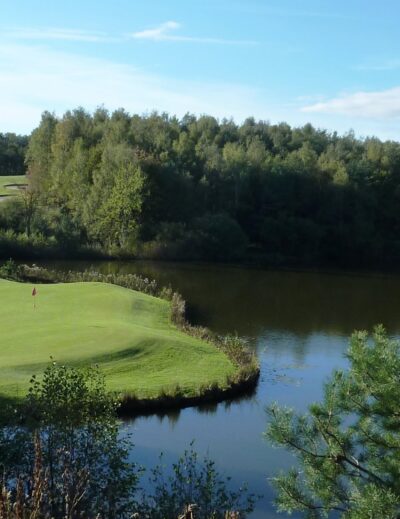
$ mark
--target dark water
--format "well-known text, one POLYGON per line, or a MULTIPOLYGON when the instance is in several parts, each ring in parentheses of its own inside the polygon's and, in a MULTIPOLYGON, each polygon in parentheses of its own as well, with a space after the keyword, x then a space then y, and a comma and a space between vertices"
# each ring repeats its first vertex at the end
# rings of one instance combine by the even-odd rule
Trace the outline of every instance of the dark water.
MULTIPOLYGON (((164 451, 166 460, 175 460, 194 438, 197 452, 207 453, 216 461, 221 471, 232 476, 236 485, 246 481, 253 492, 264 495, 253 515, 254 519, 283 517, 277 514, 272 503, 273 495, 268 479, 278 471, 290 467, 294 460, 284 451, 271 448, 263 437, 267 422, 265 407, 275 401, 301 411, 306 409, 308 404, 321 398, 323 384, 333 369, 346 366, 345 354, 349 334, 355 329, 371 329, 376 323, 383 323, 392 335, 399 334, 400 276, 387 276, 356 274, 335 274, 300 272, 283 272, 209 265, 127 262, 95 264, 97 270, 140 273, 179 290, 190 303, 191 320, 223 333, 236 332, 248 338, 252 347, 256 349, 261 363, 261 378, 256 394, 252 398, 205 409, 187 409, 169 416, 138 418, 126 424, 126 429, 133 434, 135 446, 131 456, 141 464, 155 465, 160 451, 164 451)), ((81 263, 58 263, 56 267, 81 269, 90 265, 81 263)))

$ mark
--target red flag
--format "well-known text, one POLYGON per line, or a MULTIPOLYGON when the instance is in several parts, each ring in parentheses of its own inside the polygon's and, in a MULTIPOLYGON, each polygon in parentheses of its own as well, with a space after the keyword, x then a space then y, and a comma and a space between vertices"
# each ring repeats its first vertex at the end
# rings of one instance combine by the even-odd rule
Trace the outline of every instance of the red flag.
POLYGON ((35 286, 32 291, 32 296, 36 296, 37 292, 35 286))

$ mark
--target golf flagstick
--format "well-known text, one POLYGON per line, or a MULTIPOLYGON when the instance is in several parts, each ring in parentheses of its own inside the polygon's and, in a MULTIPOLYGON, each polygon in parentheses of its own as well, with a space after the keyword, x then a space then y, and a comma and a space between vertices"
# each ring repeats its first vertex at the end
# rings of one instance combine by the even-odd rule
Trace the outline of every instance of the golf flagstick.
POLYGON ((36 306, 36 299, 37 291, 35 286, 32 291, 33 303, 33 307, 35 310, 36 306))

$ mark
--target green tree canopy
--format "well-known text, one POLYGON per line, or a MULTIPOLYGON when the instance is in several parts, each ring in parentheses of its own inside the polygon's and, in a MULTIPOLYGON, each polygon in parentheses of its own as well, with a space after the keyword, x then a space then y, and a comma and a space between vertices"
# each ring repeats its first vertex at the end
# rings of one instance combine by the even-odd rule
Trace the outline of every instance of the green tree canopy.
POLYGON ((18 135, 11 133, 0 133, 0 176, 11 175, 20 175, 25 174, 26 170, 25 161, 25 156, 28 145, 28 136, 18 135))
MULTIPOLYGON (((22 235, 28 228, 32 240, 45 241, 64 251, 66 244, 74 244, 67 250, 74 251, 78 242, 84 251, 88 247, 106 253, 175 257, 180 243, 163 244, 157 241, 164 228, 185 228, 189 234, 196 235, 197 219, 224 214, 237 224, 246 237, 249 247, 244 253, 271 262, 352 267, 397 266, 400 260, 400 143, 373 138, 357 139, 352 131, 342 136, 315 128, 310 124, 295 129, 284 123, 274 124, 248 117, 240 126, 231 121, 187 114, 182 119, 166 114, 132 115, 122 109, 110 113, 102 107, 91 113, 80 108, 66 112, 61 118, 45 111, 39 126, 32 132, 25 158, 31 185, 39 197, 31 224, 26 226, 26 216, 20 208, 20 221, 12 222, 6 204, 0 205, 0 235, 12 230, 22 235), (288 242, 295 233, 298 237, 293 245, 288 242)), ((191 259, 212 259, 207 248, 192 248, 191 259)), ((8 258, 13 249, 0 252, 8 258)), ((2 146, 0 135, 0 163, 2 146)))

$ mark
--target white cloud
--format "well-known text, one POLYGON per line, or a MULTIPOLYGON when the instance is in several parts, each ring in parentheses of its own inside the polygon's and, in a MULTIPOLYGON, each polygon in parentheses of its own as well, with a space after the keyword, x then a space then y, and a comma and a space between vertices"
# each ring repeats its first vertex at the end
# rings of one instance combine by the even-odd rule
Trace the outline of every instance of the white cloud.
POLYGON ((33 40, 49 41, 53 40, 77 42, 90 42, 94 43, 103 42, 122 42, 128 39, 143 40, 148 40, 157 42, 162 41, 187 42, 198 43, 218 44, 233 45, 252 45, 257 43, 255 41, 239 40, 232 40, 219 38, 203 37, 194 37, 174 34, 174 32, 182 27, 177 21, 168 21, 156 27, 136 32, 126 35, 112 36, 106 33, 102 32, 63 28, 35 28, 23 27, 11 29, 2 33, 2 36, 10 40, 33 40))
MULTIPOLYGON (((38 43, 24 44, 8 41, 0 41, 0 131, 29 132, 39 123, 41 113, 45 110, 54 111, 60 116, 65 110, 82 106, 89 111, 102 104, 111 110, 122 107, 133 113, 145 113, 153 110, 164 111, 181 116, 188 112, 213 115, 220 118, 232 116, 238 123, 251 115, 274 122, 285 121, 293 125, 301 125, 310 122, 319 127, 344 133, 352 128, 360 135, 375 135, 385 138, 398 138, 400 134, 400 120, 393 112, 400 114, 400 89, 390 90, 385 104, 381 99, 368 99, 354 108, 351 96, 343 96, 331 101, 318 96, 283 102, 277 98, 273 101, 266 96, 266 92, 245 84, 208 81, 179 80, 160 75, 150 74, 133 66, 70 52, 63 52, 38 43)), ((386 94, 381 92, 378 97, 386 94)))
POLYGON ((173 21, 169 21, 162 24, 155 28, 141 31, 133 33, 131 36, 136 39, 148 39, 156 41, 160 41, 173 39, 177 37, 169 34, 171 30, 180 28, 180 24, 173 21))
POLYGON ((106 33, 62 28, 45 28, 41 29, 33 28, 17 28, 12 30, 7 31, 2 35, 8 38, 20 40, 57 40, 66 41, 89 42, 95 42, 114 41, 115 39, 108 36, 106 33))
POLYGON ((148 74, 130 65, 115 63, 107 60, 58 51, 42 46, 0 43, 0 131, 28 132, 38 124, 42 111, 47 110, 62 114, 65 110, 82 106, 90 111, 103 104, 111 110, 124 106, 129 112, 143 113, 155 110, 164 111, 181 116, 189 111, 197 114, 208 113, 218 117, 234 117, 239 121, 252 114, 261 116, 260 109, 262 102, 261 92, 254 88, 237 84, 230 84, 171 79, 166 77, 148 74))
POLYGON ((156 27, 132 33, 130 37, 134 39, 149 40, 157 42, 164 41, 184 42, 203 43, 215 44, 252 45, 257 43, 255 41, 222 39, 218 38, 200 37, 195 37, 173 34, 173 32, 181 28, 181 25, 175 21, 168 21, 156 27))
POLYGON ((372 92, 366 92, 362 91, 350 94, 340 96, 324 102, 319 102, 303 107, 301 110, 306 113, 336 114, 354 117, 378 119, 395 119, 400 117, 400 86, 394 88, 372 92))

